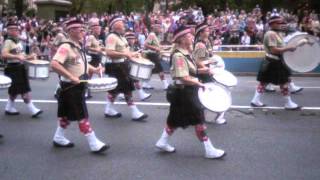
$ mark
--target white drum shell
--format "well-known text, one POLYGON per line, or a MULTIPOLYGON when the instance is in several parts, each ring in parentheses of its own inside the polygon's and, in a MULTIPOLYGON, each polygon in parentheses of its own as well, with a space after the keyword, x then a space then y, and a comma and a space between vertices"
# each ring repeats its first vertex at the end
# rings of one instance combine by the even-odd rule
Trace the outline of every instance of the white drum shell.
POLYGON ((12 81, 9 77, 2 75, 0 75, 0 89, 6 89, 10 87, 12 82, 12 81))
POLYGON ((216 69, 214 72, 213 78, 219 83, 223 85, 224 86, 228 87, 232 87, 236 86, 238 82, 236 77, 230 72, 222 69, 216 69))
POLYGON ((41 61, 43 62, 38 64, 34 63, 28 62, 27 61, 28 73, 29 78, 34 79, 40 79, 44 80, 48 78, 49 76, 49 62, 41 61))
POLYGON ((232 103, 231 94, 229 90, 222 86, 216 83, 205 83, 205 90, 204 90, 201 88, 199 88, 198 92, 198 96, 201 103, 205 108, 211 111, 216 112, 223 112, 227 110, 231 107, 232 103))
POLYGON ((129 73, 130 77, 136 80, 149 80, 151 77, 152 73, 152 69, 153 69, 155 65, 151 62, 149 63, 151 64, 144 64, 136 62, 132 62, 131 60, 130 65, 130 71, 129 73))
POLYGON ((213 68, 216 69, 214 68, 223 69, 224 71, 225 67, 225 64, 223 58, 221 56, 214 54, 216 55, 214 55, 209 59, 212 59, 217 63, 213 65, 209 68, 213 68))
POLYGON ((313 36, 305 34, 301 34, 293 35, 292 35, 286 38, 286 42, 287 40, 289 46, 298 44, 302 40, 306 39, 312 42, 312 44, 304 44, 300 46, 297 47, 295 51, 285 51, 283 55, 284 61, 289 68, 294 71, 302 73, 307 72, 309 72, 313 70, 319 65, 320 61, 320 45, 317 39, 313 36))
POLYGON ((116 78, 98 78, 97 79, 93 79, 88 81, 88 88, 93 92, 104 92, 112 90, 116 88, 118 84, 118 83, 116 78), (97 82, 97 80, 98 79, 99 79, 99 82, 97 82))

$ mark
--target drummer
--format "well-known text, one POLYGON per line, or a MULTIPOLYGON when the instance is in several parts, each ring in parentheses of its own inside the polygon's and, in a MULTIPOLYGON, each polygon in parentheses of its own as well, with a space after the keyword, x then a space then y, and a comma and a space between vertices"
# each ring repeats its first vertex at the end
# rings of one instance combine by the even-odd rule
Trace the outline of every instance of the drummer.
POLYGON ((205 150, 205 157, 213 159, 221 158, 225 155, 225 151, 214 148, 209 138, 206 134, 206 128, 204 124, 205 118, 204 111, 201 105, 197 94, 199 88, 205 88, 203 84, 196 78, 198 73, 208 73, 210 68, 198 68, 194 60, 191 55, 192 51, 193 36, 190 29, 184 26, 180 26, 174 33, 174 37, 173 40, 176 48, 171 55, 171 61, 170 59, 171 68, 170 68, 172 77, 174 84, 169 86, 167 92, 167 96, 170 103, 170 109, 167 118, 167 125, 164 129, 160 139, 156 142, 156 147, 166 152, 174 153, 175 148, 168 143, 169 138, 178 127, 186 128, 192 124, 195 128, 195 132, 199 140, 203 143, 205 150))
POLYGON ((28 60, 32 60, 36 58, 36 54, 32 54, 27 56, 23 53, 22 45, 19 41, 19 35, 20 33, 18 24, 14 22, 8 22, 7 27, 8 38, 5 41, 2 50, 2 58, 7 61, 7 66, 5 67, 4 74, 12 79, 12 83, 8 90, 9 98, 7 104, 5 108, 5 115, 17 115, 20 113, 16 109, 14 105, 15 100, 19 94, 20 94, 24 102, 27 106, 33 118, 38 117, 43 111, 34 106, 31 100, 31 93, 30 95, 31 90, 29 82, 27 69, 23 63, 28 60))
MULTIPOLYGON (((88 63, 90 64, 94 67, 98 67, 101 66, 101 62, 102 56, 103 55, 105 54, 105 50, 104 47, 102 47, 99 40, 99 36, 101 31, 101 27, 98 22, 91 22, 89 25, 91 33, 87 38, 85 42, 85 47, 88 53, 91 57, 91 61, 88 63)), ((87 99, 92 97, 91 94, 90 90, 88 89, 87 99)), ((90 78, 92 77, 92 74, 89 74, 90 78)))
MULTIPOLYGON (((131 52, 136 52, 141 50, 139 46, 138 45, 136 36, 133 32, 129 31, 124 34, 126 35, 124 35, 128 42, 129 48, 131 52)), ((138 80, 134 80, 134 83, 135 87, 138 91, 139 98, 143 101, 151 97, 151 94, 145 92, 141 86, 140 82, 138 80)))
POLYGON ((296 48, 296 46, 285 46, 283 39, 280 33, 286 24, 283 17, 278 16, 274 16, 269 19, 270 30, 265 33, 264 40, 264 48, 266 52, 266 56, 261 66, 257 76, 259 83, 257 87, 253 98, 251 101, 251 106, 256 107, 262 107, 266 105, 261 102, 261 96, 265 90, 265 86, 269 83, 280 86, 281 92, 285 100, 285 106, 284 104, 285 109, 292 110, 296 110, 300 108, 297 104, 292 101, 290 96, 288 87, 289 79, 291 74, 289 69, 284 65, 283 58, 283 53, 287 51, 294 51, 296 48))
POLYGON ((119 93, 124 93, 127 104, 131 110, 131 116, 133 121, 137 121, 144 122, 147 117, 147 115, 141 112, 134 103, 132 97, 132 92, 135 89, 133 80, 129 76, 129 67, 128 60, 131 60, 132 57, 138 57, 139 53, 134 52, 130 52, 127 40, 123 36, 125 32, 125 28, 124 21, 120 16, 115 16, 110 19, 109 25, 110 29, 110 33, 106 39, 106 50, 108 55, 113 62, 106 64, 106 69, 110 69, 109 75, 116 78, 118 81, 118 86, 113 90, 109 91, 107 98, 107 101, 104 114, 106 118, 118 118, 122 116, 122 114, 116 111, 113 106, 115 99, 119 93))
POLYGON ((110 147, 99 140, 95 135, 95 133, 90 125, 88 113, 84 95, 85 93, 85 84, 80 82, 80 79, 87 79, 85 78, 90 72, 99 73, 102 68, 95 68, 88 64, 84 57, 85 54, 81 44, 85 34, 82 21, 77 19, 72 19, 67 24, 67 31, 69 36, 68 40, 60 45, 51 62, 51 68, 61 76, 60 81, 61 91, 58 98, 58 126, 53 138, 53 146, 67 148, 75 146, 74 144, 64 136, 65 129, 67 128, 71 121, 78 121, 80 132, 84 134, 87 139, 91 151, 95 153, 99 153, 104 151, 110 147))
MULTIPOLYGON (((168 86, 168 81, 165 79, 164 72, 163 68, 161 64, 160 52, 161 50, 160 45, 160 41, 158 37, 161 32, 161 24, 156 23, 152 25, 152 32, 148 35, 146 41, 145 39, 144 47, 147 51, 146 54, 146 58, 151 60, 155 65, 155 68, 153 69, 153 73, 159 73, 159 76, 163 84, 163 89, 165 89, 166 90, 168 86)), ((146 82, 143 83, 143 88, 149 89, 153 89, 153 87, 146 82)))
MULTIPOLYGON (((195 37, 194 46, 193 57, 195 58, 196 62, 199 67, 208 67, 210 63, 211 64, 218 63, 213 60, 209 58, 213 55, 212 45, 209 39, 210 31, 209 26, 204 22, 196 26, 195 33, 196 33, 195 37)), ((198 77, 202 83, 213 82, 214 80, 212 76, 214 72, 209 72, 211 73, 203 74, 199 74, 198 77)), ((223 113, 219 113, 215 120, 215 123, 219 124, 223 124, 227 123, 224 117, 225 112, 221 112, 223 113)))

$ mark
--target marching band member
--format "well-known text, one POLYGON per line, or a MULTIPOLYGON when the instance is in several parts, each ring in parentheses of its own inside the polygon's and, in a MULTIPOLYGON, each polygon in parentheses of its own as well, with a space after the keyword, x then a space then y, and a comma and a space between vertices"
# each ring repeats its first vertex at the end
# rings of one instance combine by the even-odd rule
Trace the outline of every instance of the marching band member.
MULTIPOLYGON (((132 32, 126 32, 125 35, 124 35, 128 42, 129 47, 131 52, 136 52, 140 50, 140 48, 137 44, 137 39, 134 33, 132 32)), ((139 98, 143 101, 151 97, 151 94, 145 92, 141 86, 140 82, 137 80, 135 80, 134 83, 135 87, 138 91, 139 98)))
MULTIPOLYGON (((104 54, 104 47, 102 47, 99 40, 98 39, 99 36, 101 31, 101 28, 98 22, 90 22, 89 25, 91 33, 87 38, 85 42, 85 47, 88 53, 91 57, 91 61, 88 63, 94 67, 98 67, 101 66, 102 55, 104 54)), ((87 99, 92 97, 90 89, 87 89, 87 95, 86 97, 87 99)), ((89 74, 90 78, 92 78, 92 74, 89 74)))
POLYGON ((65 129, 67 128, 71 121, 78 121, 79 129, 86 137, 92 152, 99 153, 104 151, 110 147, 99 140, 96 136, 90 124, 88 112, 85 100, 85 83, 81 83, 80 79, 84 78, 87 74, 92 72, 97 73, 101 72, 101 68, 95 68, 88 64, 84 57, 85 53, 81 44, 85 34, 82 21, 77 19, 72 19, 67 24, 67 31, 69 36, 69 40, 61 44, 58 49, 51 62, 51 68, 61 76, 60 81, 61 91, 58 98, 58 126, 53 138, 53 143, 55 147, 72 147, 75 145, 64 136, 65 129))
MULTIPOLYGON (((212 57, 212 45, 209 39, 210 31, 209 27, 205 22, 198 25, 195 30, 196 35, 194 43, 194 48, 193 57, 195 58, 196 62, 199 67, 208 67, 209 64, 216 63, 211 59, 208 58, 212 57)), ((207 74, 199 74, 198 77, 201 81, 203 83, 211 82, 213 81, 213 77, 212 76, 213 72, 211 72, 207 74)), ((223 112, 218 114, 215 120, 215 123, 220 124, 224 124, 226 123, 226 119, 224 117, 225 112, 223 112)))
POLYGON ((132 121, 138 121, 143 122, 147 117, 147 115, 141 112, 134 103, 132 97, 132 91, 135 89, 133 80, 129 76, 129 69, 128 60, 139 55, 138 53, 134 52, 130 52, 127 40, 123 36, 125 32, 125 28, 124 23, 122 18, 118 16, 114 16, 110 21, 109 26, 111 31, 106 40, 106 50, 108 55, 113 62, 106 64, 106 69, 111 77, 115 77, 118 81, 118 86, 113 90, 109 91, 106 104, 105 111, 105 117, 109 118, 118 118, 122 116, 122 114, 116 111, 113 106, 115 99, 119 93, 124 93, 127 104, 131 110, 132 121))
MULTIPOLYGON (((153 32, 150 33, 145 41, 144 46, 145 49, 149 51, 146 54, 146 58, 151 60, 155 65, 155 68, 153 69, 153 73, 159 73, 159 76, 163 84, 163 89, 165 89, 166 90, 169 84, 168 83, 166 79, 165 80, 164 72, 163 68, 161 64, 160 52, 161 50, 160 45, 160 41, 158 37, 158 36, 161 32, 161 25, 156 23, 152 25, 153 32)), ((148 82, 144 82, 143 84, 143 88, 149 89, 153 89, 152 86, 149 85, 148 82)))
POLYGON ((30 94, 31 90, 28 77, 28 73, 26 68, 23 62, 27 60, 31 60, 36 58, 36 55, 34 54, 27 56, 23 53, 22 45, 20 43, 18 39, 19 35, 19 25, 13 22, 9 22, 7 25, 7 29, 8 37, 5 41, 2 50, 2 56, 7 62, 7 66, 5 67, 4 74, 12 79, 12 83, 8 90, 9 98, 7 104, 5 108, 5 115, 18 115, 19 113, 14 106, 14 102, 18 95, 20 94, 24 102, 27 106, 33 118, 38 117, 43 111, 34 106, 31 100, 31 96, 30 94))
POLYGON ((206 127, 204 124, 205 118, 204 111, 197 94, 199 88, 205 88, 203 84, 196 78, 198 73, 208 73, 210 68, 198 68, 194 60, 191 55, 192 50, 193 36, 190 29, 184 26, 181 26, 175 31, 173 40, 176 44, 170 61, 171 67, 170 67, 172 78, 174 82, 174 85, 170 85, 167 91, 167 98, 170 103, 170 109, 167 118, 167 125, 160 138, 157 142, 155 146, 166 152, 174 153, 175 148, 169 144, 169 138, 178 127, 185 128, 190 125, 194 125, 197 138, 203 143, 205 150, 205 157, 213 159, 220 158, 226 154, 223 150, 217 149, 213 146, 205 131, 206 127))
POLYGON ((270 30, 265 33, 264 39, 264 43, 263 41, 265 52, 266 50, 266 55, 265 59, 261 65, 260 69, 257 76, 257 80, 260 82, 256 89, 254 97, 251 101, 251 105, 254 107, 261 107, 265 106, 260 99, 265 89, 265 86, 269 83, 275 84, 280 86, 281 92, 286 101, 285 105, 285 109, 294 110, 301 108, 297 104, 292 101, 289 92, 288 86, 289 82, 289 78, 291 74, 290 70, 285 65, 283 61, 283 53, 287 51, 294 51, 297 46, 285 46, 283 39, 280 34, 280 32, 283 28, 281 27, 286 24, 283 18, 279 16, 274 16, 269 19, 270 30))

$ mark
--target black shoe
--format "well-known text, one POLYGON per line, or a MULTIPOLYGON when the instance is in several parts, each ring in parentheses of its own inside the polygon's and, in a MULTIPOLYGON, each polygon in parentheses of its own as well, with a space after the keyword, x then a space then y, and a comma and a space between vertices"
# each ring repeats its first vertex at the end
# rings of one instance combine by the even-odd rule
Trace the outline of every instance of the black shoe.
POLYGON ((302 106, 298 106, 295 108, 286 108, 285 106, 285 110, 294 111, 303 109, 302 108, 302 106))
POLYGON ((58 143, 54 141, 53 142, 53 146, 59 148, 70 148, 74 147, 74 143, 70 142, 68 144, 64 145, 58 143))
POLYGON ((295 94, 300 92, 305 88, 299 88, 298 90, 290 92, 291 94, 295 94))
POLYGON ((1 133, 0 135, 0 139, 2 139, 4 137, 1 133))
POLYGON ((146 97, 143 99, 140 100, 143 101, 144 101, 148 99, 153 95, 151 93, 150 95, 146 97))
POLYGON ((31 116, 32 118, 36 118, 41 114, 44 112, 41 110, 39 110, 39 111, 31 116))
POLYGON ((251 102, 250 105, 253 107, 265 107, 266 105, 267 104, 258 105, 251 102))
POLYGON ((5 111, 5 115, 19 115, 20 113, 19 112, 15 112, 5 111))
POLYGON ((92 151, 92 153, 97 154, 101 153, 109 149, 110 147, 111 146, 107 144, 103 146, 98 150, 96 151, 92 151))
POLYGON ((87 99, 91 99, 93 96, 92 95, 88 95, 84 98, 87 99))
POLYGON ((145 119, 149 116, 145 114, 144 113, 141 117, 137 118, 132 118, 132 121, 141 122, 146 122, 146 120, 145 119))
POLYGON ((118 113, 114 115, 104 114, 105 116, 105 118, 118 118, 122 117, 122 114, 120 113, 118 113))

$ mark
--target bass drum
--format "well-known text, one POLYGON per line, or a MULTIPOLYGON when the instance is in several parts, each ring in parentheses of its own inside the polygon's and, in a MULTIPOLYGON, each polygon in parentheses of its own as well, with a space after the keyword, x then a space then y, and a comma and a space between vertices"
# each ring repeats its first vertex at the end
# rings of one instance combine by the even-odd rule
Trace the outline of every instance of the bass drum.
POLYGON ((205 83, 205 89, 199 88, 198 92, 198 96, 201 103, 205 108, 211 111, 216 112, 223 112, 227 110, 231 107, 232 101, 230 91, 228 90, 224 87, 215 83, 205 83))
POLYGON ((316 38, 316 37, 303 33, 295 33, 288 36, 284 39, 287 44, 287 45, 292 46, 299 45, 296 49, 295 51, 286 51, 283 55, 284 61, 285 63, 291 70, 302 73, 309 72, 313 70, 319 65, 320 61, 320 46, 319 42, 316 38))

